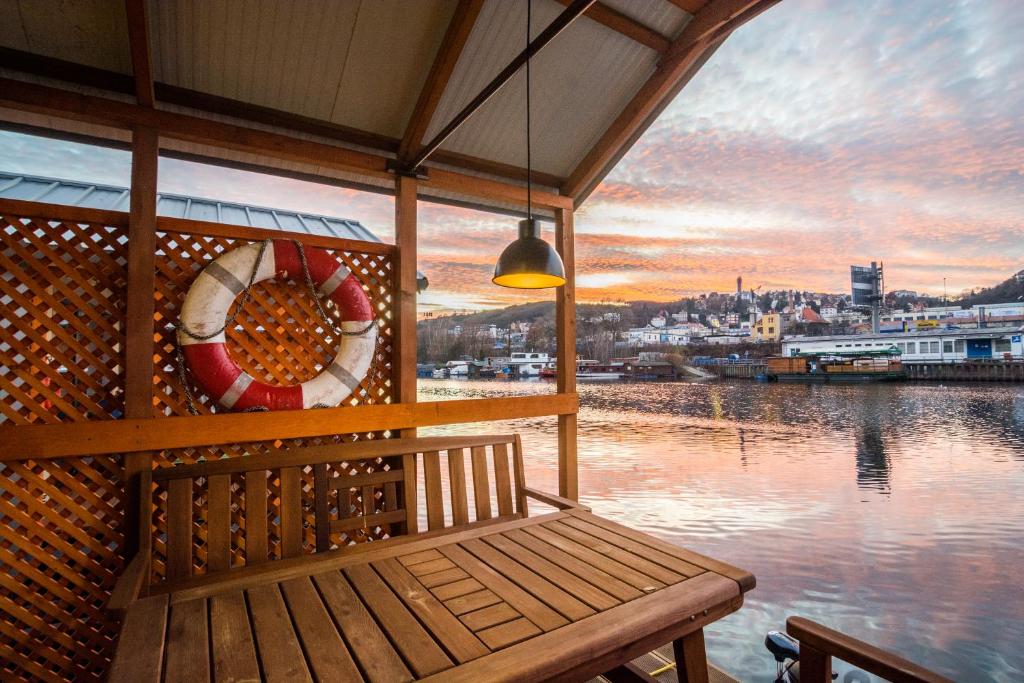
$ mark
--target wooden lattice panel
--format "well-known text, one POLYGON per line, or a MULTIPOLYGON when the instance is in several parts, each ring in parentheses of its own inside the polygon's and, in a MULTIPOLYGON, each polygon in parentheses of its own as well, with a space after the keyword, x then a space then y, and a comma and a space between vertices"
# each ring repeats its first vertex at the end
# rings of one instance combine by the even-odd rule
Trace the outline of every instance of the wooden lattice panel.
POLYGON ((111 457, 0 463, 0 605, 0 680, 13 680, 25 676, 53 680, 100 680, 107 668, 117 634, 117 624, 103 608, 122 565, 122 492, 120 463, 111 457))
POLYGON ((124 412, 121 379, 126 276, 127 239, 123 228, 4 215, 0 217, 0 351, 5 363, 0 368, 0 424, 51 423, 115 417, 124 412))
MULTIPOLYGON (((0 462, 0 679, 100 679, 109 663, 117 625, 102 609, 122 563, 122 501, 121 466, 114 458, 68 458, 55 461, 0 462)), ((0 424, 16 425, 109 419, 123 414, 123 322, 125 306, 127 243, 125 220, 112 221, 115 225, 24 216, 5 212, 0 219, 0 424)))

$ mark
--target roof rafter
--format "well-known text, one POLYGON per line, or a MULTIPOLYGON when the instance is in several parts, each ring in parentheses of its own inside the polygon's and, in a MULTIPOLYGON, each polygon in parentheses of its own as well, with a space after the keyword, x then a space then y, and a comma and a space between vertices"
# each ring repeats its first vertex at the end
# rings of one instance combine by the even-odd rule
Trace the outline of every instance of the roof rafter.
MULTIPOLYGON (((600 2, 595 2, 583 15, 633 40, 646 46, 659 53, 663 53, 670 48, 672 41, 657 31, 611 7, 600 2)), ((569 6, 572 0, 556 0, 565 6, 569 6)))
POLYGON ((422 88, 414 110, 401 140, 398 154, 400 159, 406 160, 421 142, 432 119, 443 94, 483 6, 485 0, 460 0, 435 57, 433 65, 422 88))
POLYGON ((129 43, 136 98, 140 105, 150 107, 155 105, 154 85, 148 20, 146 8, 146 0, 125 0, 127 19, 129 43))
POLYGON ((695 14, 707 4, 708 0, 666 0, 689 14, 695 14))
POLYGON ((563 194, 573 197, 577 202, 600 181, 625 150, 652 121, 652 114, 660 110, 675 93, 679 84, 684 82, 695 66, 699 67, 702 57, 730 32, 780 0, 711 0, 687 25, 659 64, 653 75, 648 79, 571 174, 561 189, 563 194))

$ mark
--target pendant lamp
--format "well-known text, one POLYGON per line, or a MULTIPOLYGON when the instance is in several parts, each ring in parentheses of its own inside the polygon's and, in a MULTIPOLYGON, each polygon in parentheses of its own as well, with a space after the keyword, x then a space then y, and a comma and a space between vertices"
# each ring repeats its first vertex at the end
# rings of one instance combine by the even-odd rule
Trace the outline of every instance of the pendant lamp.
MULTIPOLYGON (((540 221, 532 216, 532 174, 530 112, 530 58, 526 62, 526 134, 527 166, 527 218, 519 222, 519 237, 507 246, 501 254, 496 265, 492 282, 503 287, 526 289, 540 289, 560 286, 566 283, 564 266, 558 252, 541 237, 540 221)), ((527 0, 527 20, 526 43, 528 49, 530 42, 532 0, 527 0)))

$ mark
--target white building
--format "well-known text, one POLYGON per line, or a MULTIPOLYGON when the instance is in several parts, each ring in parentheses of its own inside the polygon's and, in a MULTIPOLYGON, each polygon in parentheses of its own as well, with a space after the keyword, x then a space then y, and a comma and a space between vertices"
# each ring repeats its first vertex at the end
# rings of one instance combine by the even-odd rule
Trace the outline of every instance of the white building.
POLYGON ((1020 326, 990 326, 981 329, 961 330, 938 329, 872 334, 811 337, 789 337, 782 341, 782 355, 787 356, 808 353, 842 353, 875 352, 894 348, 900 351, 903 360, 918 362, 956 362, 965 360, 1024 359, 1024 329, 1020 326))

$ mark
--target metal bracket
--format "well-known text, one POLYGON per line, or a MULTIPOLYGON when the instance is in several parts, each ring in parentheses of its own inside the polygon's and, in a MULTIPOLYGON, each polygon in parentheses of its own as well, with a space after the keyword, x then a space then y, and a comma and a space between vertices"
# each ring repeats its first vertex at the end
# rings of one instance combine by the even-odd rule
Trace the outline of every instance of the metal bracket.
POLYGON ((386 163, 386 170, 398 176, 411 177, 423 180, 429 179, 429 170, 421 166, 419 167, 411 168, 397 159, 388 159, 386 163))

